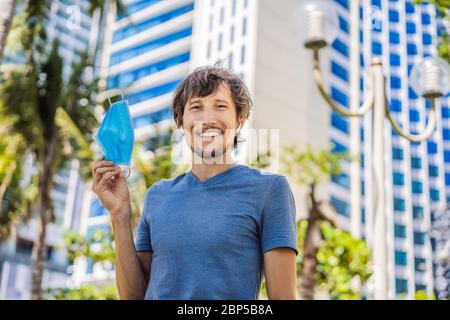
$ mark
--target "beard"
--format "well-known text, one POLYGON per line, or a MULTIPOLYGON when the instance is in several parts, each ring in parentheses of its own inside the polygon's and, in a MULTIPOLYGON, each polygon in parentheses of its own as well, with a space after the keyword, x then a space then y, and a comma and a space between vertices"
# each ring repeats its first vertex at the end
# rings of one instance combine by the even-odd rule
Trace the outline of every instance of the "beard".
POLYGON ((226 163, 227 159, 223 159, 223 156, 229 151, 233 150, 233 144, 229 142, 228 146, 221 143, 214 146, 210 146, 202 147, 197 144, 193 143, 189 146, 194 155, 194 163, 221 164, 226 163))

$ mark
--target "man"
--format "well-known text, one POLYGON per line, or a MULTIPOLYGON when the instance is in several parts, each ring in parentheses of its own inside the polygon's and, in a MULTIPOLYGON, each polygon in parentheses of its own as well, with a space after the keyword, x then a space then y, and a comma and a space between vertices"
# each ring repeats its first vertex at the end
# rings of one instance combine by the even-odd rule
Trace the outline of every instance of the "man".
POLYGON ((297 255, 294 199, 286 178, 280 175, 267 173, 234 163, 231 155, 237 144, 237 134, 248 117, 252 103, 245 85, 237 76, 222 68, 205 67, 196 70, 187 77, 176 90, 172 107, 172 112, 176 125, 184 131, 187 143, 192 151, 192 170, 173 179, 164 179, 155 184, 147 191, 135 243, 133 241, 130 219, 131 214, 129 190, 126 181, 119 168, 101 158, 96 161, 92 167, 94 177, 93 190, 110 213, 115 238, 116 256, 116 278, 119 294, 124 299, 258 299, 263 271, 269 299, 296 299, 296 253, 297 255))

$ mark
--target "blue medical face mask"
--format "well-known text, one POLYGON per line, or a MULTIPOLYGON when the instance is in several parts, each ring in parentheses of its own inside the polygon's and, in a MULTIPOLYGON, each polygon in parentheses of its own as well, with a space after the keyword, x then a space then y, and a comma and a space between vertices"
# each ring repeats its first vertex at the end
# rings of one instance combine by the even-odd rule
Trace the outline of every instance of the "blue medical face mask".
POLYGON ((96 139, 102 150, 107 161, 111 161, 116 165, 123 165, 130 166, 134 144, 134 130, 128 105, 128 101, 120 101, 112 104, 106 114, 100 126, 96 136, 96 139))

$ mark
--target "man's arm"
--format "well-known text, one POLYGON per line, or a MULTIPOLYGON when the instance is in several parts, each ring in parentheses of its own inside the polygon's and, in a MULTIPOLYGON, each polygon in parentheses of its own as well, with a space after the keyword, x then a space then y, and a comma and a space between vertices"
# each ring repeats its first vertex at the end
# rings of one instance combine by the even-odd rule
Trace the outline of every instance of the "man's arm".
MULTIPOLYGON (((150 273, 150 267, 152 256, 150 252, 137 253, 135 248, 129 219, 112 218, 112 223, 115 236, 116 256, 116 282, 120 298, 128 300, 137 300, 144 299, 150 273)), ((131 210, 129 207, 127 210, 131 210)))
POLYGON ((296 300, 296 252, 292 248, 277 248, 269 251, 264 254, 264 272, 266 283, 268 298, 272 300, 296 300))

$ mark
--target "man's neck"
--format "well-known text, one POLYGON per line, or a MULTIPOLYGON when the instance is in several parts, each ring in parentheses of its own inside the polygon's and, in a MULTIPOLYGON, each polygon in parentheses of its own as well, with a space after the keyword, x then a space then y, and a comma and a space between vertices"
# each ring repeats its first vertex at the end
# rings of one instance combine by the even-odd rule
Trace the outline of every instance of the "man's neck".
POLYGON ((237 165, 234 161, 224 161, 226 162, 218 163, 194 163, 193 162, 191 171, 194 176, 201 181, 204 181, 217 175, 237 165))

